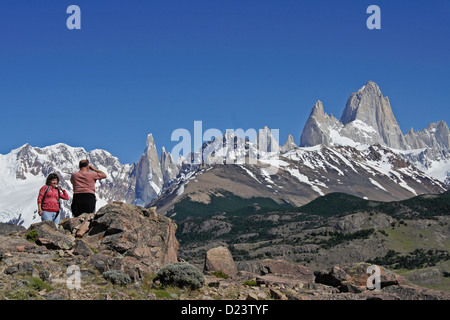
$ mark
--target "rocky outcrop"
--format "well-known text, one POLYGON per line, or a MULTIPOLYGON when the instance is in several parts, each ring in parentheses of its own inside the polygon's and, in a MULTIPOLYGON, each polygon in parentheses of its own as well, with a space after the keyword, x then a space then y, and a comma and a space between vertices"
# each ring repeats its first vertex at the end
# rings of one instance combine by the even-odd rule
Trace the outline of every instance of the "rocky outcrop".
POLYGON ((266 259, 259 261, 251 261, 239 264, 241 270, 255 274, 256 274, 256 283, 275 286, 280 286, 280 285, 291 288, 301 287, 306 283, 310 283, 314 282, 314 275, 312 270, 304 266, 281 260, 266 259))
MULTIPOLYGON (((148 209, 119 202, 114 202, 102 208, 94 214, 84 214, 76 218, 68 218, 62 221, 58 227, 51 221, 45 221, 31 225, 29 229, 22 231, 17 235, 0 245, 0 252, 19 252, 30 253, 44 250, 50 260, 52 256, 66 256, 71 259, 75 259, 77 265, 89 265, 102 273, 113 270, 122 272, 135 281, 141 280, 147 275, 153 274, 163 266, 178 261, 177 253, 179 245, 175 236, 176 226, 172 220, 156 213, 154 208, 148 209)), ((32 256, 25 259, 34 261, 32 256)), ((60 276, 51 272, 50 272, 51 276, 60 276)), ((61 271, 61 267, 56 269, 61 271)))
POLYGON ((101 208, 90 222, 88 231, 80 238, 98 252, 112 253, 116 256, 124 256, 123 263, 128 264, 138 261, 140 272, 149 273, 154 272, 162 266, 171 263, 177 262, 177 253, 179 245, 175 236, 176 226, 170 219, 156 213, 154 209, 147 209, 119 202, 114 202, 102 208, 101 208))
MULTIPOLYGON (((57 227, 48 222, 37 224, 25 231, 0 236, 0 299, 76 300, 81 299, 130 299, 237 300, 442 300, 450 300, 450 293, 415 286, 407 283, 405 279, 381 267, 381 290, 370 290, 366 287, 368 263, 358 263, 334 266, 328 270, 315 272, 310 268, 280 260, 268 259, 243 263, 233 277, 225 278, 215 276, 209 272, 203 273, 193 265, 183 262, 170 263, 161 266, 169 260, 163 258, 167 248, 164 244, 171 234, 171 221, 143 208, 116 203, 91 218, 85 216, 77 221, 66 221, 57 227), (157 255, 152 258, 161 262, 158 270, 149 267, 145 259, 134 256, 132 246, 137 249, 143 241, 157 255), (75 239, 71 249, 43 245, 31 239, 42 236, 52 239, 75 239), (74 274, 68 270, 77 266, 80 287, 76 290, 69 288, 74 274), (89 230, 82 237, 77 236, 78 227, 87 221, 89 222, 89 230), (135 238, 125 235, 137 227, 135 238), (111 245, 114 241, 127 243, 118 247, 111 245), (137 226, 138 221, 148 226, 142 229, 137 226), (165 285, 173 286, 169 294, 166 290, 165 285), (153 234, 148 239, 144 234, 147 231, 153 234), (151 239, 154 235, 162 239, 151 239), (121 213, 124 219, 117 217, 121 213)), ((223 248, 216 248, 216 252, 223 252, 223 248)))
POLYGON ((69 234, 65 234, 58 231, 56 225, 51 221, 45 221, 31 225, 29 229, 30 233, 35 234, 37 244, 42 245, 49 249, 55 250, 59 250, 61 249, 65 250, 69 250, 73 248, 75 237, 69 234))

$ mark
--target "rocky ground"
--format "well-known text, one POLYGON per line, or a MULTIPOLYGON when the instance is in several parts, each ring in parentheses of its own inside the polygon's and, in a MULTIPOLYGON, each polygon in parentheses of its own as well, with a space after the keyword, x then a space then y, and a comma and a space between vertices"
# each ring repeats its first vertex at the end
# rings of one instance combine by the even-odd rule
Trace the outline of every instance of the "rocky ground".
POLYGON ((50 222, 43 222, 31 225, 29 229, 0 223, 0 299, 5 300, 157 300, 161 299, 182 300, 363 300, 372 299, 395 300, 449 300, 450 296, 448 292, 428 289, 413 285, 400 276, 381 267, 381 290, 367 290, 366 285, 368 263, 359 263, 336 265, 325 270, 313 270, 307 267, 280 260, 269 259, 236 263, 226 247, 213 248, 206 253, 203 265, 194 267, 186 263, 180 263, 177 254, 179 245, 175 235, 176 226, 174 222, 150 209, 115 202, 100 209, 97 213, 64 220, 57 226, 50 222), (162 280, 160 272, 163 268, 176 265, 180 274, 170 274, 174 278, 185 278, 188 285, 194 276, 199 286, 182 286, 162 280), (193 268, 198 272, 188 274, 186 266, 193 268))

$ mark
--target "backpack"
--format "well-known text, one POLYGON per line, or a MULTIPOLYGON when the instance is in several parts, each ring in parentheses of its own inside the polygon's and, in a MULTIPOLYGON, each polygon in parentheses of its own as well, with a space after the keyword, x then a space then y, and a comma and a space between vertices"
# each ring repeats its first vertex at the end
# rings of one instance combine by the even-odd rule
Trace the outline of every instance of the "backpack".
MULTIPOLYGON (((42 198, 42 199, 41 203, 44 204, 44 200, 46 195, 50 188, 50 186, 47 186, 46 190, 42 198)), ((60 189, 58 188, 57 188, 58 192, 58 204, 61 211, 60 193, 60 189)), ((60 211, 58 211, 55 217, 55 218, 59 216, 60 211)))

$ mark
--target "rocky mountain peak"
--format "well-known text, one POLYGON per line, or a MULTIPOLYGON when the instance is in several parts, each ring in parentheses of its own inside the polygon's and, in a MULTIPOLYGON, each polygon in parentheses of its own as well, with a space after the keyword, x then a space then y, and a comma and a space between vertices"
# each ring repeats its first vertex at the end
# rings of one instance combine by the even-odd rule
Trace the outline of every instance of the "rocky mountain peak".
POLYGON ((271 130, 266 126, 265 125, 264 129, 260 129, 258 133, 257 140, 257 144, 259 152, 263 154, 266 152, 276 152, 279 150, 278 137, 273 135, 271 130))
POLYGON ((147 147, 147 150, 152 148, 155 147, 155 142, 153 137, 151 133, 149 134, 148 134, 146 143, 147 147))
POLYGON ((423 163, 425 168, 428 168, 431 162, 426 161, 425 157, 434 160, 439 160, 449 158, 450 138, 450 131, 445 121, 437 121, 439 122, 429 124, 428 127, 421 131, 416 131, 411 128, 405 135, 405 139, 410 149, 424 149, 424 151, 417 155, 411 154, 410 159, 413 163, 419 161, 423 163))
POLYGON ((445 121, 440 121, 436 123, 435 129, 435 133, 436 139, 439 145, 445 149, 449 149, 450 147, 450 133, 449 128, 445 121))
POLYGON ((384 144, 390 147, 398 149, 406 149, 406 144, 403 135, 394 115, 388 98, 383 96, 380 89, 377 84, 370 80, 368 83, 355 93, 352 93, 348 100, 340 120, 344 126, 356 120, 360 120, 369 127, 373 128, 380 136, 384 144))
POLYGON ((300 140, 300 146, 312 146, 320 144, 331 145, 333 141, 330 135, 330 129, 336 127, 341 127, 342 125, 335 117, 331 116, 324 112, 324 108, 322 102, 319 100, 317 100, 313 107, 307 122, 303 130, 300 140))
POLYGON ((297 146, 292 135, 290 133, 287 139, 287 140, 284 145, 280 147, 280 151, 283 153, 290 151, 296 148, 297 146))
POLYGON ((368 81, 365 85, 356 92, 353 92, 349 98, 340 120, 325 113, 322 102, 319 99, 315 104, 308 120, 302 133, 301 142, 301 146, 310 146, 319 144, 332 145, 338 145, 347 144, 354 145, 358 143, 367 144, 381 144, 398 149, 406 149, 407 145, 400 128, 395 118, 388 98, 383 96, 379 87, 374 81, 368 81))
POLYGON ((161 168, 155 143, 152 134, 149 134, 147 138, 147 146, 137 165, 136 172, 136 203, 140 204, 144 204, 149 202, 158 196, 164 183, 163 174, 161 168))
POLYGON ((322 119, 325 115, 324 109, 322 101, 318 100, 317 100, 313 107, 312 111, 311 112, 310 117, 314 117, 320 119, 322 119))
POLYGON ((179 172, 179 169, 172 156, 170 152, 166 152, 165 148, 163 146, 162 148, 160 161, 164 184, 166 184, 176 178, 179 172))

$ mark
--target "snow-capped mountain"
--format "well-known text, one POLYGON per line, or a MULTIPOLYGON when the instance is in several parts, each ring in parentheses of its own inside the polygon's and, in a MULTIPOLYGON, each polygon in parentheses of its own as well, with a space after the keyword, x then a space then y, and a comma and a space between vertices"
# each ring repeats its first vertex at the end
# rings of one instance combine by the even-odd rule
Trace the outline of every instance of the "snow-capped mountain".
POLYGON ((206 144, 202 148, 203 156, 199 153, 184 162, 190 164, 201 157, 202 166, 185 166, 186 170, 155 200, 148 206, 157 206, 164 212, 175 215, 181 201, 207 204, 215 197, 220 197, 226 192, 245 198, 269 198, 280 204, 286 202, 296 206, 303 205, 318 196, 333 192, 343 192, 370 199, 385 201, 399 200, 426 193, 439 193, 446 190, 450 168, 450 136, 448 128, 443 120, 422 131, 411 131, 403 135, 392 110, 389 99, 383 96, 377 84, 371 81, 350 96, 340 120, 324 112, 322 101, 317 101, 303 130, 299 148, 290 135, 285 144, 280 147, 267 127, 261 130, 255 144, 229 133, 206 144), (262 148, 267 151, 280 151, 275 154, 261 152, 262 148))
MULTIPOLYGON (((157 206, 160 213, 175 213, 176 204, 186 199, 192 203, 209 204, 214 197, 223 197, 226 192, 243 199, 269 199, 279 204, 302 205, 321 195, 333 192, 343 192, 370 199, 383 201, 400 200, 424 193, 439 193, 448 189, 450 166, 450 135, 448 125, 442 120, 421 131, 410 130, 407 134, 403 135, 391 109, 389 99, 382 95, 378 85, 370 81, 357 92, 351 94, 340 120, 326 113, 321 102, 317 101, 303 130, 299 147, 290 134, 285 144, 280 146, 278 136, 267 127, 260 130, 252 140, 227 131, 224 136, 203 143, 202 148, 184 158, 180 155, 177 161, 163 147, 159 157, 153 135, 148 135, 145 149, 137 164, 122 164, 113 156, 105 150, 87 151, 62 144, 41 148, 32 147, 27 144, 4 155, 0 155, 0 221, 27 225, 41 220, 36 212, 37 193, 49 173, 56 172, 61 176, 61 185, 72 195, 72 186, 69 181, 71 173, 78 170, 78 162, 85 158, 107 174, 108 178, 97 183, 97 208, 111 201, 117 200, 139 205, 157 206)), ((64 201, 64 215, 70 215, 70 201, 64 201)))
POLYGON ((380 89, 376 83, 369 81, 360 89, 356 93, 352 93, 348 100, 340 120, 324 112, 322 101, 317 101, 302 132, 300 140, 300 146, 313 146, 319 144, 330 146, 347 146, 372 145, 379 144, 390 148, 400 156, 413 163, 427 174, 441 181, 447 181, 450 174, 450 133, 447 124, 443 121, 430 124, 428 128, 421 131, 410 130, 407 134, 403 135, 392 110, 388 97, 383 97, 380 89))
POLYGON ((163 153, 164 163, 163 171, 158 160, 156 150, 148 150, 155 147, 153 138, 149 135, 147 148, 137 165, 133 164, 121 164, 118 159, 105 150, 93 150, 88 152, 84 149, 79 147, 72 147, 62 143, 43 148, 33 147, 28 144, 16 149, 5 155, 0 155, 0 222, 9 222, 26 226, 41 220, 37 212, 37 197, 39 189, 45 184, 46 177, 53 172, 59 174, 61 186, 68 191, 70 197, 69 201, 62 201, 63 209, 62 217, 71 215, 70 207, 73 191, 70 181, 71 173, 78 171, 78 162, 83 159, 88 159, 92 165, 107 174, 107 178, 96 183, 97 209, 109 202, 116 201, 122 201, 134 204, 140 204, 147 203, 157 197, 163 185, 163 174, 169 178, 176 176, 178 168, 172 164, 173 160, 170 153, 163 153), (150 198, 144 199, 138 198, 146 193, 149 188, 155 188, 155 193, 150 198), (156 154, 156 162, 153 157, 156 154))
MULTIPOLYGON (((95 150, 87 152, 82 148, 75 148, 62 144, 58 144, 43 148, 33 147, 27 144, 17 149, 13 150, 8 154, 0 156, 0 221, 5 222, 12 221, 26 226, 41 220, 36 211, 38 190, 45 184, 46 177, 53 172, 57 173, 60 178, 60 185, 67 190, 71 199, 73 191, 70 181, 71 173, 79 170, 78 165, 80 160, 87 159, 97 168, 107 173, 108 177, 104 180, 97 182, 97 207, 101 207, 111 200, 133 201, 134 197, 133 192, 133 165, 123 165, 107 151, 101 150, 95 150)), ((67 201, 62 201, 63 207, 62 217, 70 214, 70 208, 71 200, 67 201)))
POLYGON ((202 165, 184 172, 148 206, 157 206, 159 211, 172 215, 177 213, 177 206, 181 201, 200 204, 209 204, 214 197, 223 197, 226 192, 245 199, 258 198, 271 199, 281 205, 288 203, 294 206, 300 206, 320 196, 334 192, 342 192, 373 200, 390 201, 409 198, 419 194, 440 193, 447 190, 447 186, 442 182, 428 176, 391 149, 380 145, 334 146, 317 145, 312 147, 296 147, 278 155, 259 157, 256 163, 251 163, 248 155, 242 163, 236 163, 202 165))

